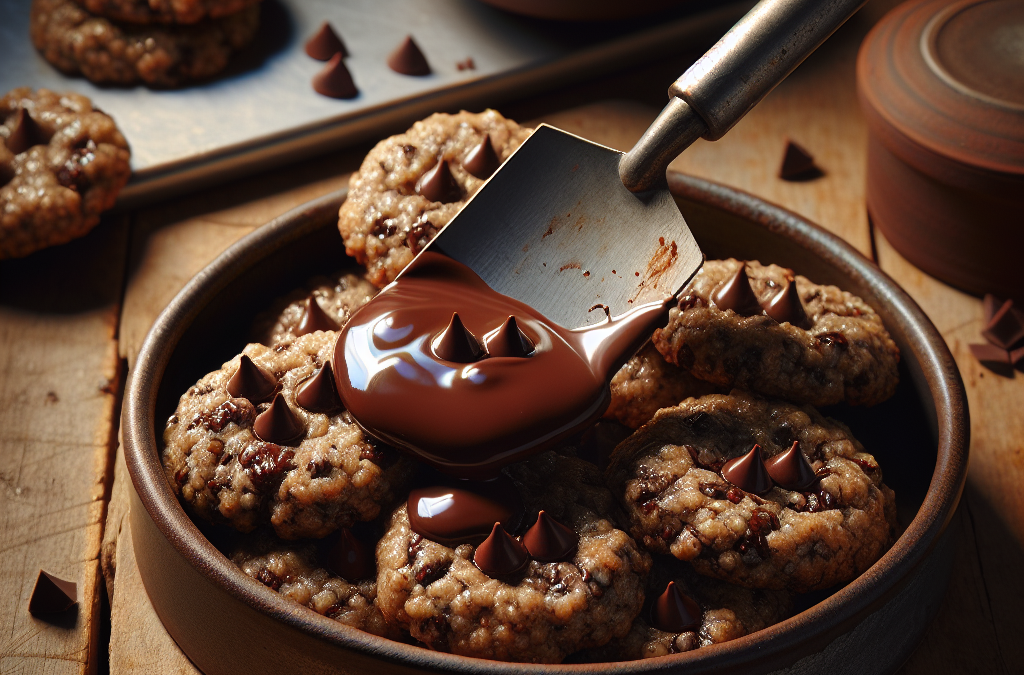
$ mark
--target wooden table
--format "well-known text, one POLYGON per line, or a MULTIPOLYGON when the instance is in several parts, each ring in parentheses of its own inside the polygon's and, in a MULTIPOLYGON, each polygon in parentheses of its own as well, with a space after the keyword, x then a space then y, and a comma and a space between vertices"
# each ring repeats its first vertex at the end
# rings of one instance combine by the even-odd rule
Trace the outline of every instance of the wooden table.
MULTIPOLYGON (((181 286, 228 245, 278 214, 344 185, 367 148, 363 147, 129 213, 113 214, 86 238, 21 260, 0 262, 0 588, 0 673, 196 673, 158 621, 139 579, 125 518, 129 485, 118 443, 118 416, 125 381, 149 325, 181 286), (60 626, 29 616, 27 601, 40 567, 79 583, 80 603, 77 614, 60 626)), ((953 577, 944 605, 902 673, 1024 672, 1021 610, 1024 593, 1024 376, 998 377, 975 362, 966 345, 978 341, 983 321, 981 301, 939 282, 908 264, 869 223, 864 205, 866 130, 854 95, 854 62, 859 41, 895 0, 874 0, 730 133, 716 144, 699 141, 672 168, 742 188, 796 211, 848 240, 908 290, 944 335, 965 379, 972 418, 971 466, 963 502, 951 526, 957 549, 953 577), (786 183, 775 177, 787 136, 810 149, 826 175, 806 183, 786 183)), ((665 87, 706 45, 693 45, 691 50, 670 60, 500 106, 511 118, 546 121, 615 148, 628 149, 658 112, 665 87)))

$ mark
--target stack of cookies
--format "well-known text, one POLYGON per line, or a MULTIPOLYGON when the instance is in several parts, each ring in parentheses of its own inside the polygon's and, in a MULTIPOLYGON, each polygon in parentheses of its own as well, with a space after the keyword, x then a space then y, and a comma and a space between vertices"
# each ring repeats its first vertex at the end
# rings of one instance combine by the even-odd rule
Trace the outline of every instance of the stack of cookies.
POLYGON ((156 87, 173 87, 214 76, 225 68, 231 56, 254 39, 259 23, 259 0, 32 0, 30 34, 34 45, 47 60, 61 71, 70 75, 81 74, 97 84, 130 85, 141 83, 156 87))

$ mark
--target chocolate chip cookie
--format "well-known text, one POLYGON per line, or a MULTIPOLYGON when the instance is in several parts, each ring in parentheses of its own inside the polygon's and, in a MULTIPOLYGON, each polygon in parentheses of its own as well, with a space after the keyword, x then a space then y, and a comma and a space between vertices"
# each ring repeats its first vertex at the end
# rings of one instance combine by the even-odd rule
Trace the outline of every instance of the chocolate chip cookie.
POLYGON ((630 516, 632 534, 651 552, 668 553, 691 563, 699 573, 753 588, 782 589, 799 592, 823 589, 849 581, 871 566, 893 542, 896 528, 894 493, 882 483, 881 467, 841 422, 826 418, 814 409, 734 391, 728 395, 707 395, 658 412, 653 420, 616 448, 606 475, 630 516))
POLYGON ((390 282, 456 213, 494 171, 529 135, 530 131, 492 110, 477 114, 464 111, 454 115, 438 113, 416 123, 408 131, 380 142, 365 158, 358 172, 352 175, 348 197, 339 211, 339 226, 348 254, 367 266, 367 278, 379 288, 390 282))
POLYGON ((167 23, 190 24, 198 22, 205 18, 217 18, 236 13, 249 6, 258 3, 260 0, 75 0, 85 9, 92 14, 117 21, 132 23, 167 23))
POLYGON ((111 118, 94 108, 87 97, 71 93, 60 94, 44 89, 34 91, 26 87, 12 90, 0 99, 0 258, 21 257, 41 248, 62 243, 83 235, 97 224, 101 212, 112 207, 119 191, 130 177, 130 152, 126 141, 111 118))
POLYGON ((821 406, 845 402, 855 405, 873 405, 891 397, 898 383, 899 351, 876 312, 860 298, 832 286, 819 285, 780 266, 733 260, 707 261, 670 314, 668 325, 654 333, 654 343, 666 360, 691 372, 695 377, 726 389, 734 387, 798 402, 821 406))

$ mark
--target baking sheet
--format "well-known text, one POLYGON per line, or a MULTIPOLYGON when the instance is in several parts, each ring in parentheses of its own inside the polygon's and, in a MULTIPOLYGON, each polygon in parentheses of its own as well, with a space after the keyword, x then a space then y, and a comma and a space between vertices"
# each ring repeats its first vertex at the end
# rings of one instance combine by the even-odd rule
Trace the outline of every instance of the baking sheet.
POLYGON ((703 0, 687 1, 680 9, 639 20, 578 24, 534 20, 514 16, 472 0, 264 0, 260 33, 252 45, 238 55, 223 77, 176 91, 95 86, 83 78, 64 76, 37 54, 28 36, 29 0, 0 0, 0 92, 24 85, 80 92, 115 118, 132 147, 133 178, 120 197, 121 205, 134 205, 328 151, 368 138, 440 109, 493 106, 514 96, 679 50, 683 43, 720 35, 753 4, 748 0, 726 3, 703 0), (345 61, 361 93, 355 100, 333 100, 313 92, 309 81, 324 65, 304 55, 303 44, 326 19, 332 23, 352 55, 345 61), (408 34, 412 34, 435 71, 424 77, 403 76, 388 69, 385 56, 408 34), (476 68, 459 70, 456 64, 471 57, 476 68))

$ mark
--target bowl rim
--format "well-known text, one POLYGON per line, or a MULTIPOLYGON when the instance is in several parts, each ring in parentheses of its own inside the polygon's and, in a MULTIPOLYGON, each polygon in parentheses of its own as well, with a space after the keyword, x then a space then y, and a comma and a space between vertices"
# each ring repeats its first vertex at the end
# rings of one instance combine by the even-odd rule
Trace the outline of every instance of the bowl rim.
POLYGON ((922 379, 931 395, 936 414, 937 457, 928 490, 918 512, 897 541, 875 564, 832 596, 777 624, 732 641, 688 652, 637 661, 589 664, 534 664, 494 661, 439 652, 378 637, 301 608, 245 575, 207 540, 185 512, 165 479, 158 451, 155 414, 157 394, 170 355, 197 314, 217 294, 257 260, 314 230, 300 226, 337 209, 347 195, 347 189, 336 191, 287 212, 237 241, 194 276, 162 311, 147 334, 129 378, 124 408, 124 445, 126 464, 137 495, 157 528, 177 552, 212 583, 252 609, 316 638, 385 662, 458 673, 582 673, 626 666, 630 673, 651 673, 684 667, 701 671, 749 665, 753 656, 760 661, 786 658, 787 651, 803 657, 809 648, 816 652, 883 604, 905 584, 916 567, 928 556, 954 513, 966 479, 969 438, 968 400, 960 374, 943 337, 912 298, 876 265, 843 240, 793 212, 738 189, 670 171, 668 183, 674 197, 724 211, 757 224, 774 233, 785 233, 799 246, 824 259, 839 257, 846 273, 857 275, 894 309, 920 372, 910 372, 920 389, 922 379))

